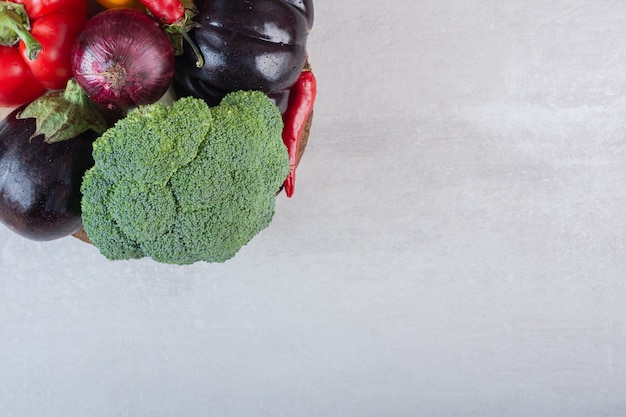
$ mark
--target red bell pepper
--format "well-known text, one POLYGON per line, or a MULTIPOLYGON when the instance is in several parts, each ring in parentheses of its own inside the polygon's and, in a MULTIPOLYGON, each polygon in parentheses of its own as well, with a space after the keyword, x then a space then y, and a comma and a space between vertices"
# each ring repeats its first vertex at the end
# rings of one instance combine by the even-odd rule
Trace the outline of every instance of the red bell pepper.
POLYGON ((310 69, 305 69, 300 75, 295 84, 291 87, 288 106, 283 116, 284 127, 282 135, 283 141, 287 148, 290 164, 290 171, 283 185, 285 191, 287 196, 290 197, 294 194, 296 168, 299 162, 298 157, 300 147, 303 146, 302 140, 305 127, 312 113, 317 91, 316 79, 313 73, 310 69))
POLYGON ((0 68, 2 68, 0 87, 0 106, 16 106, 33 100, 48 90, 63 89, 72 75, 70 57, 72 44, 87 20, 87 0, 12 0, 10 1, 0 1, 0 68))

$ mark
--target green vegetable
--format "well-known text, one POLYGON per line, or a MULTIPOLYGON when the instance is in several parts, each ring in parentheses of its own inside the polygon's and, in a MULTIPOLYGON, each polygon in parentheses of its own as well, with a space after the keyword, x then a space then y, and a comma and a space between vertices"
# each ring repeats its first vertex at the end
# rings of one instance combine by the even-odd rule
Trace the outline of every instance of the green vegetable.
POLYGON ((231 258, 258 233, 269 225, 274 213, 275 195, 289 172, 288 154, 282 140, 282 119, 277 107, 262 93, 240 91, 227 95, 219 106, 210 109, 201 99, 183 98, 168 106, 157 104, 136 108, 94 142, 95 166, 84 175, 82 209, 84 229, 94 245, 109 259, 128 259, 148 256, 159 262, 174 264, 191 264, 199 261, 223 262, 231 258))

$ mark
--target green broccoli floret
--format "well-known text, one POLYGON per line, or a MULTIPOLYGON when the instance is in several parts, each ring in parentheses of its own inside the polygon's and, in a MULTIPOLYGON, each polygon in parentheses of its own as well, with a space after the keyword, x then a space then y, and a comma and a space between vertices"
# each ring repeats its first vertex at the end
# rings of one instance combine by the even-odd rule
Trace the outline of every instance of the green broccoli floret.
POLYGON ((277 107, 262 93, 241 91, 228 94, 219 106, 210 109, 201 99, 181 98, 169 106, 157 104, 136 108, 94 142, 94 167, 85 174, 82 187, 82 212, 84 229, 94 245, 109 259, 130 259, 148 256, 159 262, 182 265, 198 262, 223 262, 231 258, 258 233, 269 225, 274 213, 275 195, 289 172, 288 154, 282 140, 282 119, 277 107))

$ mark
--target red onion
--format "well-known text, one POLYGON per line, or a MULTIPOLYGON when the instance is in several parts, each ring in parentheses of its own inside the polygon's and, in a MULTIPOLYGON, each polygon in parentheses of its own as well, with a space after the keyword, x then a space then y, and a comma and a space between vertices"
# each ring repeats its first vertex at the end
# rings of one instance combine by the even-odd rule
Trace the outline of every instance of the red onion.
POLYGON ((164 95, 174 76, 174 51, 169 37, 158 21, 145 13, 134 9, 109 9, 98 14, 89 20, 73 46, 72 55, 72 68, 75 79, 89 97, 96 103, 116 111, 126 111, 136 106, 155 102, 164 95))

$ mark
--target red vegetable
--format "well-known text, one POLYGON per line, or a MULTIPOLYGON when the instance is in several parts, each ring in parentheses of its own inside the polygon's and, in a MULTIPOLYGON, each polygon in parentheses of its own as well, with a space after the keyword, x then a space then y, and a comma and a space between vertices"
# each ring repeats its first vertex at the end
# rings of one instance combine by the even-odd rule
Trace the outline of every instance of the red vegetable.
POLYGON ((189 37, 189 31, 197 25, 192 18, 198 13, 193 0, 139 0, 145 6, 147 10, 161 22, 170 36, 176 56, 182 54, 184 41, 190 47, 194 54, 196 67, 201 68, 204 64, 204 58, 193 40, 189 37))
POLYGON ((14 1, 0 1, 0 68, 2 68, 2 83, 0 83, 0 106, 15 106, 31 101, 41 95, 47 90, 63 89, 71 75, 70 52, 74 40, 87 20, 87 0, 16 0, 14 1))
POLYGON ((164 23, 169 25, 174 24, 184 18, 185 12, 185 7, 180 0, 141 0, 141 3, 156 17, 164 23))
POLYGON ((295 185, 296 168, 298 164, 298 151, 302 144, 302 138, 305 127, 313 108, 317 91, 316 80, 312 71, 306 69, 300 75, 295 84, 291 87, 288 106, 283 116, 284 127, 283 130, 283 140, 287 148, 290 162, 290 171, 283 185, 287 196, 292 197, 295 185))
POLYGON ((72 51, 72 68, 75 79, 93 101, 110 109, 124 112, 135 106, 156 102, 165 93, 173 78, 174 70, 174 51, 168 35, 157 21, 145 13, 132 9, 108 9, 91 18, 78 38, 72 51))

